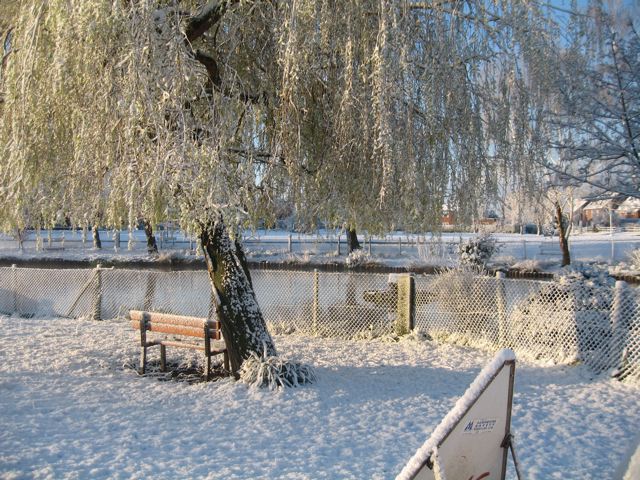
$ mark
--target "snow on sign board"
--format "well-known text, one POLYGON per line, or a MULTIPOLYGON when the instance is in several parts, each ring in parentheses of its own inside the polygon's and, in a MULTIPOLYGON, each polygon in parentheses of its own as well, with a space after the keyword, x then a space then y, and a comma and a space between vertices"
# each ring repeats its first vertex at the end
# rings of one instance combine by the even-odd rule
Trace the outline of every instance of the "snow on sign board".
POLYGON ((498 353, 495 357, 482 371, 424 444, 409 461, 395 480, 406 480, 461 479, 465 480, 496 479, 504 479, 506 473, 507 449, 505 439, 510 432, 511 409, 515 368, 515 355, 511 350, 505 349, 498 353))

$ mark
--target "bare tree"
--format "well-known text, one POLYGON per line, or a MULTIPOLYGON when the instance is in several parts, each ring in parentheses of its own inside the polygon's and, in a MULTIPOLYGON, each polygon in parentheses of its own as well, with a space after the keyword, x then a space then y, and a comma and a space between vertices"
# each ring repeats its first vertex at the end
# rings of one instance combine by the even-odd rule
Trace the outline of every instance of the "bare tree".
POLYGON ((589 17, 580 19, 582 28, 569 46, 560 54, 557 103, 551 120, 554 130, 551 146, 557 150, 557 155, 548 157, 546 165, 549 169, 564 176, 571 183, 584 183, 600 191, 605 191, 640 197, 640 38, 629 16, 623 24, 617 24, 605 10, 593 9, 589 17))

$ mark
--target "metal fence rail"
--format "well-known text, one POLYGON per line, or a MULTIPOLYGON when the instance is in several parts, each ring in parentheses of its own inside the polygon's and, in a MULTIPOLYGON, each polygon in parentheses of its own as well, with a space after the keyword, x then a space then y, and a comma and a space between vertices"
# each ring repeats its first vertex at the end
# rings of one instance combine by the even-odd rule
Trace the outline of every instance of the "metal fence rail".
MULTIPOLYGON (((615 288, 589 285, 582 282, 560 283, 483 276, 466 272, 452 271, 437 275, 410 276, 367 273, 336 273, 271 270, 254 270, 252 274, 254 288, 266 321, 274 333, 302 332, 313 335, 365 339, 387 335, 414 327, 441 341, 460 343, 490 350, 509 347, 524 357, 558 363, 583 362, 595 373, 610 373, 640 386, 640 290, 631 288, 624 282, 617 282, 615 288)), ((207 272, 200 271, 170 272, 103 269, 85 270, 56 270, 0 267, 0 314, 22 316, 106 318, 122 317, 130 308, 204 317, 215 315, 207 272)))
MULTIPOLYGON (((11 236, 0 234, 0 251, 58 255, 61 251, 80 253, 99 253, 103 255, 118 253, 144 254, 147 249, 144 234, 138 230, 132 234, 125 230, 118 232, 101 230, 102 250, 94 250, 90 239, 80 231, 54 230, 37 235, 33 230, 24 235, 21 243, 11 236)), ((459 260, 458 247, 463 238, 472 238, 472 234, 463 232, 456 235, 448 234, 439 237, 426 234, 401 234, 398 232, 384 236, 360 235, 362 251, 378 258, 410 258, 433 265, 455 265, 459 260)), ((324 234, 313 235, 292 234, 248 236, 242 240, 249 257, 280 257, 311 258, 315 256, 346 257, 348 253, 344 237, 336 232, 328 231, 324 234)), ((586 241, 575 230, 569 241, 572 259, 586 261, 598 258, 603 261, 616 261, 625 260, 630 252, 640 247, 640 240, 627 236, 618 237, 603 233, 586 241)), ((499 249, 495 257, 515 262, 520 260, 557 261, 562 256, 557 238, 526 234, 503 238, 495 243, 499 249)), ((155 234, 160 251, 189 253, 190 255, 197 251, 197 240, 178 230, 160 230, 155 234)))

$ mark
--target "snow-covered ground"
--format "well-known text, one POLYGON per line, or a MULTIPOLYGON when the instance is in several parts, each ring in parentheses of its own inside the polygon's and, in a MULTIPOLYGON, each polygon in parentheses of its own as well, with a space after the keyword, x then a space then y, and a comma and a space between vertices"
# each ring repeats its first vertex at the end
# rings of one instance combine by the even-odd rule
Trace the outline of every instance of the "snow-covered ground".
MULTIPOLYGON (((65 319, 28 319, 0 317, 0 478, 92 478, 393 479, 492 356, 473 349, 413 340, 391 343, 380 341, 352 341, 291 336, 275 336, 280 353, 315 366, 319 379, 314 385, 278 392, 253 389, 229 379, 206 383, 161 381, 159 374, 141 378, 134 372, 138 351, 135 332, 123 321, 90 322, 65 319)), ((517 450, 526 479, 613 478, 629 460, 637 443, 640 397, 637 389, 606 378, 594 378, 579 366, 544 367, 517 362, 513 422, 517 450)), ((198 354, 169 348, 168 357, 187 363, 198 358, 198 354)))

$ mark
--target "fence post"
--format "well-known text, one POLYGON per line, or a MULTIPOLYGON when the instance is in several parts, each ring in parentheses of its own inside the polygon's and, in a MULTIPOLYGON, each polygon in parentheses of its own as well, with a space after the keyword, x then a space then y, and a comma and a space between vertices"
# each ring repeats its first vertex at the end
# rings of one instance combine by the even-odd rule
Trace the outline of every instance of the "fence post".
POLYGON ((496 281, 497 285, 496 292, 496 300, 498 316, 498 347, 506 347, 506 329, 507 325, 506 314, 507 308, 505 282, 506 276, 504 272, 498 271, 496 274, 496 281))
POLYGON ((371 235, 368 235, 368 254, 371 255, 372 249, 372 239, 371 235))
POLYGON ((120 250, 121 242, 120 230, 116 230, 114 234, 114 249, 117 253, 120 250))
POLYGON ((337 255, 340 256, 341 254, 341 235, 338 235, 337 240, 337 255))
POLYGON ((611 324, 612 332, 608 355, 609 360, 608 365, 603 365, 605 369, 614 368, 622 368, 626 362, 626 346, 630 324, 629 317, 633 310, 633 306, 630 301, 631 294, 628 289, 625 281, 618 280, 615 285, 611 317, 611 324))
POLYGON ((11 267, 12 271, 12 279, 13 301, 13 311, 14 313, 18 313, 18 294, 17 292, 18 288, 17 269, 17 265, 13 263, 11 267))
POLYGON ((94 299, 93 312, 92 316, 93 320, 101 320, 102 291, 102 282, 101 275, 102 265, 97 263, 96 268, 94 288, 94 299))
POLYGON ((400 236, 398 239, 399 254, 402 254, 402 240, 400 236))
POLYGON ((527 258, 527 243, 526 239, 523 239, 523 255, 525 261, 527 258))
POLYGON ((318 332, 319 303, 319 274, 317 269, 314 269, 313 274, 313 291, 312 314, 312 331, 316 336, 318 332))
POLYGON ((615 260, 615 243, 613 237, 613 236, 610 237, 611 251, 611 264, 613 264, 615 260))
POLYGON ((398 335, 405 335, 414 329, 415 313, 415 281, 412 275, 397 275, 397 318, 394 332, 398 335))
POLYGON ((288 253, 292 253, 292 237, 290 233, 288 236, 288 253))

